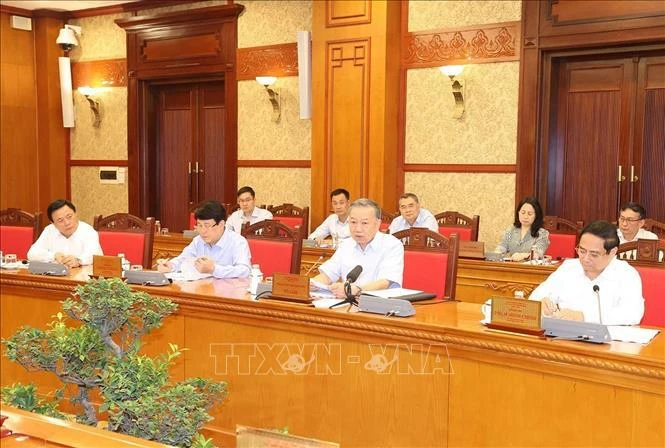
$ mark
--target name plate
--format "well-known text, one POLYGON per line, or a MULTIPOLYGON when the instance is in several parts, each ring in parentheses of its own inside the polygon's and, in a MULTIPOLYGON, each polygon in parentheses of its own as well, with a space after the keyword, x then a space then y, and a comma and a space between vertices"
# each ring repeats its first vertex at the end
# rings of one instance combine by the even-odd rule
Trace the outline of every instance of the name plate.
POLYGON ((273 273, 272 291, 269 298, 296 302, 301 303, 311 303, 309 284, 309 277, 295 274, 289 274, 273 273))
POLYGON ((507 298, 499 297, 492 297, 491 323, 486 326, 489 328, 504 331, 541 336, 545 333, 541 326, 541 302, 522 299, 507 298))
POLYGON ((122 277, 122 263, 121 258, 114 256, 107 256, 93 255, 93 276, 98 277, 110 278, 113 277, 122 277))

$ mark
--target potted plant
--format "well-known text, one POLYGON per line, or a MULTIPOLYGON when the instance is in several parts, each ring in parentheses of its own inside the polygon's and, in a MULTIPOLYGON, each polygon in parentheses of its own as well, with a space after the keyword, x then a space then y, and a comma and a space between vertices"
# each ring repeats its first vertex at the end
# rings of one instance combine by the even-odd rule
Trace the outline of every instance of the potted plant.
MULTIPOLYGON (((109 430, 177 446, 211 446, 211 441, 196 433, 211 418, 208 411, 227 397, 227 383, 201 378, 191 378, 174 384, 170 382, 168 369, 182 351, 172 343, 167 353, 154 358, 139 353, 142 336, 161 326, 163 319, 175 311, 178 306, 169 300, 151 296, 147 293, 134 291, 119 279, 97 279, 76 287, 72 298, 65 300, 62 306, 64 314, 59 312, 46 330, 23 327, 8 339, 1 341, 6 348, 5 355, 30 370, 53 372, 63 383, 76 386, 77 393, 71 400, 80 406, 81 411, 76 417, 78 421, 93 425, 97 424, 99 413, 107 413, 109 430), (97 410, 91 401, 90 392, 98 390, 103 401, 97 410), (79 326, 67 326, 67 318, 81 322, 79 326)), ((14 385, 12 390, 3 390, 3 402, 23 408, 16 392, 31 393, 35 398, 23 401, 27 403, 38 403, 34 387, 14 385)), ((41 408, 59 412, 54 408, 41 403, 41 408)), ((32 410, 40 410, 36 405, 32 410)))

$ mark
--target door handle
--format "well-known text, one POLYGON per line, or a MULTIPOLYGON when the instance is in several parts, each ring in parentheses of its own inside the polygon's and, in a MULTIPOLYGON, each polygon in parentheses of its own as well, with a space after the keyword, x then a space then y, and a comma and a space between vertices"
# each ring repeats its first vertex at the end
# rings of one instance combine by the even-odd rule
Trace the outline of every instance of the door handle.
POLYGON ((630 180, 633 184, 634 183, 638 181, 638 176, 635 175, 635 170, 634 165, 631 165, 630 180))
POLYGON ((618 177, 617 181, 620 183, 625 180, 625 176, 622 175, 622 165, 618 165, 618 177))
POLYGON ((194 172, 196 175, 196 187, 197 201, 201 202, 201 196, 199 182, 199 177, 198 173, 200 172, 199 169, 199 164, 198 160, 195 164, 194 172))
POLYGON ((188 162, 188 200, 190 205, 193 203, 192 198, 192 169, 191 162, 192 161, 188 162))

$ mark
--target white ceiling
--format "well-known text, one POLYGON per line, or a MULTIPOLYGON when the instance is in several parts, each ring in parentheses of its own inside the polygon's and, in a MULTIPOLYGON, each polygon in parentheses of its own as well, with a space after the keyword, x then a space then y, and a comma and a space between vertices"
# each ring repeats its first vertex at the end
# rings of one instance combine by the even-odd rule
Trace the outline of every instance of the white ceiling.
POLYGON ((106 1, 108 0, 94 0, 84 1, 76 0, 72 1, 50 0, 39 1, 35 0, 0 0, 0 4, 13 7, 29 10, 42 9, 46 9, 58 11, 75 11, 85 9, 101 7, 131 2, 136 0, 106 1))

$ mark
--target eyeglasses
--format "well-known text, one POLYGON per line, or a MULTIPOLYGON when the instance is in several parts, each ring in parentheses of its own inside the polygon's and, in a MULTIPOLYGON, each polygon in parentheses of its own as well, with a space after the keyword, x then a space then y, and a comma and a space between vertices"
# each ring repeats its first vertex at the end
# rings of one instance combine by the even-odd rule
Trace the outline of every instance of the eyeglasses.
POLYGON ((618 220, 620 222, 626 222, 631 223, 636 222, 642 220, 642 218, 627 218, 629 217, 620 216, 618 220))
POLYGON ((590 251, 586 249, 579 246, 578 245, 575 249, 579 257, 582 258, 588 255, 589 257, 593 259, 597 259, 601 257, 601 256, 606 254, 604 253, 603 253, 595 251, 590 251))
POLYGON ((198 223, 193 227, 198 230, 209 230, 215 226, 216 226, 220 223, 210 224, 209 223, 203 224, 198 223))
POLYGON ((70 221, 74 218, 74 214, 69 214, 65 216, 57 219, 56 218, 55 223, 61 224, 67 221, 70 221))

